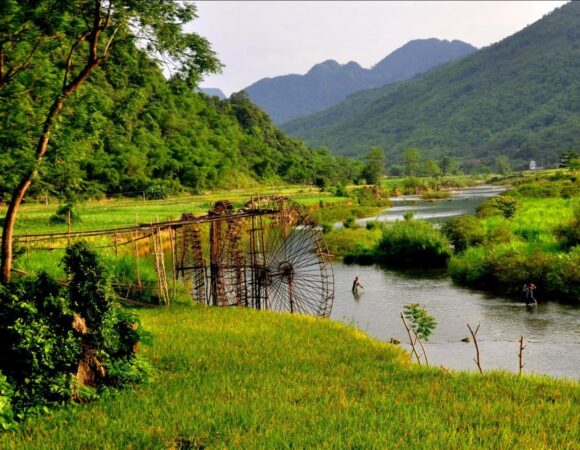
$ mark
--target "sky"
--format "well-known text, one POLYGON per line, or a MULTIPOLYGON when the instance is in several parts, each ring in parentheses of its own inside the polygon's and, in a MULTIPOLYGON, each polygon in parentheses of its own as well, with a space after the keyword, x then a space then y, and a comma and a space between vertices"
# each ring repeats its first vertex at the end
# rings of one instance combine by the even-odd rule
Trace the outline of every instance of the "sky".
POLYGON ((207 76, 200 86, 220 88, 226 95, 241 90, 262 78, 296 73, 303 74, 316 64, 332 58, 342 64, 354 61, 367 68, 377 63, 387 55, 411 40, 424 38, 459 39, 479 48, 493 44, 531 24, 566 2, 562 1, 529 1, 438 2, 434 1, 416 2, 373 2, 353 1, 333 2, 261 1, 245 2, 204 1, 196 3, 199 17, 185 28, 207 38, 224 66, 222 74, 207 76))

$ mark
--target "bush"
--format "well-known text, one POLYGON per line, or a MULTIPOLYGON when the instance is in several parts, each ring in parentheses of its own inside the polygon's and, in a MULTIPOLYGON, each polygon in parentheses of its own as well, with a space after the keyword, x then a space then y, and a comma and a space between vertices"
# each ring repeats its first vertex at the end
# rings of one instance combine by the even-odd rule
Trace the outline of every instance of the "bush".
POLYGON ((516 213, 520 204, 519 200, 514 197, 506 195, 500 195, 485 202, 477 208, 477 216, 482 218, 498 216, 502 216, 505 218, 512 218, 516 213))
POLYGON ((75 207, 73 203, 67 203, 62 205, 57 209, 56 213, 49 218, 49 224, 61 224, 70 222, 72 224, 81 222, 81 218, 75 207))
POLYGON ((145 195, 147 199, 152 200, 160 200, 168 198, 168 192, 165 186, 160 184, 153 184, 146 189, 145 195))
POLYGON ((135 355, 136 346, 141 334, 138 318, 119 309, 114 303, 114 296, 105 268, 95 253, 91 251, 85 243, 77 243, 67 249, 63 264, 71 282, 65 287, 45 274, 15 280, 9 285, 0 287, 0 368, 14 386, 13 408, 19 418, 53 404, 59 404, 82 397, 87 392, 91 398, 103 386, 118 386, 127 380, 137 381, 146 375, 135 355), (124 377, 123 372, 131 373, 124 377))
POLYGON ((479 245, 484 242, 486 233, 483 226, 479 220, 472 216, 460 216, 452 218, 445 223, 442 228, 442 231, 452 243, 456 252, 464 251, 471 246, 479 245))
POLYGON ((450 242, 440 231, 435 229, 430 223, 410 220, 411 221, 397 222, 384 230, 376 252, 379 259, 391 265, 404 267, 413 266, 445 266, 447 261, 451 254, 450 242))
POLYGON ((11 429, 14 423, 14 420, 11 403, 13 393, 12 388, 8 382, 7 378, 0 371, 0 431, 11 429))
POLYGON ((344 220, 343 224, 344 228, 350 228, 354 229, 359 228, 359 224, 356 222, 356 218, 353 216, 349 216, 348 218, 344 220))
POLYGON ((566 255, 558 255, 547 253, 535 247, 517 243, 509 245, 500 245, 492 247, 473 247, 461 254, 453 257, 449 264, 449 273, 456 282, 474 287, 493 291, 506 295, 520 296, 522 284, 532 281, 537 285, 539 296, 552 297, 563 300, 580 300, 580 247, 566 255))
POLYGON ((573 211, 574 216, 568 224, 562 225, 556 228, 555 233, 559 240, 560 246, 564 249, 569 249, 576 246, 580 246, 580 205, 576 205, 573 211))

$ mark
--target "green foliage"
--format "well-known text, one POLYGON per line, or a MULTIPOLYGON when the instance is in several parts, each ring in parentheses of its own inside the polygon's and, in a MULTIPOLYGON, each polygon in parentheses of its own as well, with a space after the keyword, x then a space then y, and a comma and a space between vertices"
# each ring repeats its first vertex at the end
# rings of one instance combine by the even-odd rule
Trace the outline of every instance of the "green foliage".
POLYGON ((348 218, 344 220, 343 225, 344 228, 358 228, 359 226, 357 222, 356 223, 356 218, 353 216, 349 216, 348 218))
POLYGON ((407 148, 403 153, 403 158, 405 166, 405 175, 412 177, 419 175, 419 170, 421 162, 421 151, 416 148, 407 148))
POLYGON ((0 371, 0 432, 5 431, 13 427, 14 420, 11 402, 12 402, 12 394, 13 396, 12 388, 8 382, 7 378, 0 371))
MULTIPOLYGON (((545 167, 556 167, 562 151, 572 147, 578 151, 578 113, 580 109, 580 79, 577 75, 576 61, 580 59, 577 25, 580 21, 580 3, 570 2, 549 15, 512 36, 452 63, 434 69, 410 80, 354 94, 341 103, 317 114, 285 124, 282 129, 312 145, 325 145, 337 154, 353 156, 363 154, 372 144, 387 149, 387 159, 394 163, 403 163, 402 152, 409 147, 422 148, 425 159, 437 160, 446 154, 470 163, 465 169, 478 172, 495 165, 497 155, 507 156, 513 169, 525 169, 531 159, 544 162, 545 167)), ((502 164, 500 170, 508 169, 502 164)))
POLYGON ((165 199, 169 196, 167 190, 164 185, 160 184, 151 184, 147 189, 145 193, 146 198, 152 200, 160 200, 165 199))
POLYGON ((520 204, 519 200, 517 198, 507 195, 500 195, 484 202, 482 205, 477 208, 477 216, 481 218, 497 216, 502 216, 508 219, 514 216, 520 204))
POLYGON ((442 231, 447 237, 453 245, 456 252, 463 251, 469 247, 479 245, 484 242, 486 235, 484 227, 478 219, 472 216, 460 216, 449 219, 442 227, 442 231))
POLYGON ((570 249, 576 246, 580 246, 580 203, 575 205, 573 212, 574 216, 568 223, 560 225, 556 228, 555 232, 557 236, 560 241, 560 245, 565 249, 570 249))
POLYGON ((49 223, 54 225, 55 224, 76 224, 82 221, 80 215, 76 209, 74 203, 66 203, 66 204, 59 206, 55 214, 49 218, 49 223))
MULTIPOLYGON (((207 42, 199 36, 180 32, 182 21, 194 18, 195 8, 188 2, 166 1, 154 8, 144 1, 129 2, 113 0, 114 19, 124 23, 130 16, 135 18, 134 27, 121 26, 107 58, 67 103, 52 135, 49 150, 37 181, 31 186, 29 195, 39 197, 47 195, 68 201, 114 195, 137 196, 159 199, 183 189, 197 193, 212 188, 242 188, 265 182, 311 183, 322 178, 329 185, 350 182, 359 178, 362 164, 334 157, 326 149, 312 149, 280 132, 265 113, 258 108, 243 94, 232 95, 230 99, 222 101, 197 92, 191 87, 202 73, 217 70, 219 65, 207 42), (152 39, 146 48, 137 45, 131 35, 138 30, 141 19, 147 23, 145 34, 163 33, 159 39, 152 39), (157 58, 162 54, 178 62, 177 72, 172 79, 166 80, 157 58), (149 45, 166 47, 158 52, 149 45)), ((21 77, 0 91, 0 144, 3 150, 0 162, 0 199, 8 200, 22 177, 34 163, 34 146, 51 102, 61 89, 69 38, 69 19, 80 29, 86 26, 84 20, 79 20, 89 3, 81 1, 61 2, 45 0, 32 3, 33 14, 20 2, 9 2, 22 13, 7 12, 5 28, 18 30, 21 25, 30 40, 13 44, 24 52, 37 41, 36 28, 45 16, 43 8, 63 12, 62 39, 46 39, 34 54, 35 61, 21 77)), ((0 42, 10 41, 13 35, 0 26, 0 42)))
POLYGON ((409 325, 421 340, 427 341, 436 327, 437 323, 434 317, 423 307, 416 303, 404 305, 403 313, 404 317, 409 321, 409 325))
POLYGON ((580 296, 580 252, 576 246, 570 253, 558 255, 520 244, 505 244, 492 247, 473 247, 461 254, 454 256, 449 263, 449 273, 455 281, 470 286, 493 291, 506 295, 518 295, 521 291, 521 286, 531 280, 538 288, 537 295, 541 300, 558 299, 578 300, 580 296))
POLYGON ((410 221, 397 222, 384 229, 377 250, 377 256, 379 260, 398 267, 412 266, 423 267, 435 266, 444 267, 451 254, 450 243, 446 237, 430 223, 420 221, 408 220, 410 221))
POLYGON ((365 179, 367 184, 378 184, 380 181, 382 173, 384 169, 385 163, 385 156, 384 151, 382 148, 374 146, 365 157, 365 159, 367 162, 362 172, 361 176, 365 179))
POLYGON ((137 316, 119 309, 113 303, 114 298, 106 271, 99 258, 85 243, 77 243, 67 249, 63 262, 70 281, 65 287, 42 272, 38 277, 18 278, 9 285, 0 286, 0 368, 14 386, 13 407, 17 417, 21 418, 33 412, 43 411, 50 405, 63 403, 87 394, 91 397, 97 394, 78 388, 75 376, 80 365, 93 355, 104 368, 104 372, 95 377, 93 387, 120 386, 129 381, 134 382, 142 380, 146 374, 135 355, 135 347, 143 333, 137 316))

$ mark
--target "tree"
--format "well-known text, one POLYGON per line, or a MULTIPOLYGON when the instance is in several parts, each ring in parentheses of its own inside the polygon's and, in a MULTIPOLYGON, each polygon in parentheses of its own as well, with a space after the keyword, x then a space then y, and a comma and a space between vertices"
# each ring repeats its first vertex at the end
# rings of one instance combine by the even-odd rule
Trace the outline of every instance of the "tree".
POLYGON ((385 154, 383 149, 374 145, 364 158, 367 162, 363 170, 362 175, 366 180, 367 184, 378 184, 380 181, 381 175, 383 171, 385 163, 385 154))
POLYGON ((430 177, 437 177, 441 176, 442 172, 441 168, 439 166, 436 161, 432 160, 429 160, 425 162, 424 169, 425 174, 430 177))
POLYGON ((419 149, 415 148, 407 148, 403 153, 403 157, 405 165, 405 175, 410 176, 417 176, 420 166, 421 158, 421 153, 419 149))
POLYGON ((511 169, 510 164, 508 157, 504 155, 501 155, 496 157, 494 162, 495 164, 495 170, 500 174, 505 176, 511 173, 511 169))
POLYGON ((450 175, 458 173, 460 170, 460 166, 458 162, 454 159, 448 156, 444 156, 446 157, 443 157, 439 165, 440 165, 444 175, 450 175))
POLYGON ((190 87, 196 86, 204 73, 219 71, 221 65, 205 39, 194 33, 183 33, 184 24, 196 18, 195 6, 189 1, 133 0, 41 0, 33 2, 6 0, 0 6, 0 101, 5 107, 19 106, 23 96, 29 96, 33 105, 30 114, 38 119, 38 126, 32 126, 29 133, 34 143, 27 154, 30 158, 12 194, 3 226, 0 282, 9 282, 13 256, 13 234, 19 207, 33 181, 37 176, 48 151, 51 137, 57 127, 62 111, 95 70, 104 66, 116 44, 122 42, 140 43, 158 63, 164 62, 171 72, 174 79, 190 87))

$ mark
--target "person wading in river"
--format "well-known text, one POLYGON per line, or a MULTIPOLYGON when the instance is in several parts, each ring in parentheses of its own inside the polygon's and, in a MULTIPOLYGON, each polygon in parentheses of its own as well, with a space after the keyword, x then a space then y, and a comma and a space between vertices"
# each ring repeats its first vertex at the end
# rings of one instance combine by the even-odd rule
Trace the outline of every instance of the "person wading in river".
POLYGON ((352 289, 353 294, 354 293, 357 293, 359 287, 364 289, 364 288, 360 282, 360 280, 358 276, 356 277, 355 278, 353 282, 352 289))
POLYGON ((531 282, 529 283, 525 283, 522 289, 522 296, 525 301, 526 305, 526 306, 533 305, 537 305, 537 301, 534 296, 533 292, 536 288, 535 284, 531 282))

